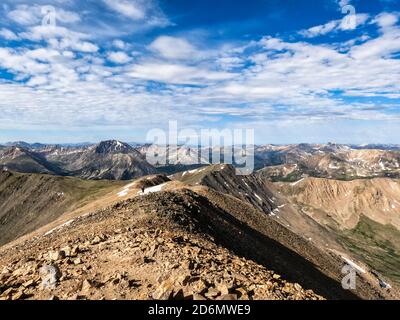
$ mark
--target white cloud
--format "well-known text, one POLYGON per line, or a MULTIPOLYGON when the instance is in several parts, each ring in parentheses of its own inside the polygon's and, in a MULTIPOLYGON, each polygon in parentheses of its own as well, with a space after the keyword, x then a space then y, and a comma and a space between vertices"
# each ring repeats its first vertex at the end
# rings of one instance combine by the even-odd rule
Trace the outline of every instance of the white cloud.
MULTIPOLYGON (((21 25, 26 26, 40 25, 45 15, 42 11, 44 6, 38 5, 30 5, 22 4, 16 6, 14 10, 8 11, 7 17, 13 21, 21 25)), ((57 7, 53 7, 55 11, 55 15, 56 23, 65 23, 67 24, 76 23, 82 20, 79 14, 75 12, 66 10, 58 6, 57 7)))
POLYGON ((30 6, 26 5, 19 5, 13 10, 8 12, 7 17, 8 15, 8 18, 17 23, 21 25, 34 25, 40 23, 41 19, 41 14, 37 7, 30 6))
POLYGON ((340 7, 341 8, 345 7, 346 6, 351 4, 351 0, 338 0, 338 4, 340 7))
POLYGON ((19 54, 11 49, 4 48, 0 48, 0 67, 10 71, 19 75, 27 76, 32 75, 46 73, 49 71, 49 67, 47 64, 41 63, 30 57, 24 54, 19 54))
POLYGON ((56 22, 60 22, 69 24, 73 24, 81 21, 81 18, 79 14, 75 12, 64 10, 63 9, 58 7, 57 9, 56 7, 56 22))
POLYGON ((98 46, 90 42, 86 41, 77 41, 75 40, 63 39, 60 45, 61 49, 70 49, 75 51, 86 52, 96 52, 100 49, 99 48, 98 46))
POLYGON ((217 62, 222 69, 225 70, 231 70, 231 69, 243 67, 245 60, 236 56, 223 56, 217 60, 217 62))
POLYGON ((175 84, 200 84, 206 81, 220 81, 232 78, 232 74, 225 72, 219 72, 188 66, 176 64, 169 64, 158 62, 148 63, 134 65, 128 74, 130 76, 134 78, 157 81, 175 84))
POLYGON ((339 27, 340 23, 339 19, 334 21, 331 21, 323 25, 315 26, 306 30, 300 31, 300 34, 304 36, 305 37, 310 38, 322 35, 324 35, 331 32, 339 27))
POLYGON ((391 13, 387 13, 385 12, 380 14, 372 21, 377 24, 382 28, 386 28, 394 26, 398 22, 399 18, 399 14, 391 13))
POLYGON ((40 49, 36 49, 28 51, 25 54, 26 57, 44 62, 49 61, 60 55, 60 54, 57 50, 46 48, 38 48, 40 49))
POLYGON ((168 36, 159 36, 149 47, 150 49, 165 58, 172 59, 192 59, 196 58, 200 53, 185 39, 168 36))
MULTIPOLYGON (((387 112, 394 104, 374 103, 374 98, 400 99, 400 62, 397 57, 400 51, 400 31, 391 12, 376 17, 368 27, 377 29, 379 33, 359 34, 346 33, 346 42, 333 42, 332 38, 343 28, 340 19, 302 31, 305 39, 288 41, 278 37, 266 37, 261 40, 235 45, 226 43, 218 48, 203 50, 206 46, 197 39, 196 46, 186 39, 194 39, 186 35, 181 37, 163 36, 157 38, 146 48, 135 40, 131 43, 113 39, 129 39, 114 33, 108 42, 96 36, 100 33, 96 28, 82 30, 73 26, 50 28, 39 25, 27 25, 23 32, 11 34, 1 28, 0 35, 6 38, 15 36, 35 42, 28 49, 21 40, 19 48, 0 48, 0 67, 15 76, 14 80, 0 82, 0 119, 2 123, 17 123, 22 126, 54 127, 121 127, 136 124, 147 126, 157 125, 173 117, 180 119, 186 114, 182 122, 196 124, 220 120, 225 114, 237 118, 243 124, 264 124, 271 121, 286 122, 324 121, 333 119, 370 120, 389 120, 399 116, 387 112), (317 39, 319 44, 314 44, 306 38, 326 34, 333 37, 317 39), (362 97, 367 102, 353 102, 348 97, 362 97), (107 60, 118 64, 110 66, 107 60)), ((124 23, 148 24, 154 15, 144 1, 125 1, 142 8, 146 18, 139 23, 136 18, 123 19, 124 23)), ((64 21, 83 23, 79 16, 67 16, 64 21)), ((368 21, 368 15, 358 15, 362 25, 368 21)))
POLYGON ((15 33, 8 29, 3 28, 1 29, 0 30, 0 37, 1 37, 7 40, 19 40, 19 38, 15 33))
POLYGON ((48 83, 48 78, 45 76, 34 76, 28 81, 27 85, 33 87, 37 86, 41 86, 48 83))
MULTIPOLYGON (((313 38, 319 36, 325 35, 334 32, 339 31, 354 30, 346 24, 348 16, 346 19, 334 20, 322 25, 315 26, 305 30, 300 31, 299 34, 307 38, 313 38)), ((358 14, 355 16, 356 22, 356 27, 359 27, 365 24, 369 20, 369 15, 365 14, 358 14)))
POLYGON ((49 44, 51 46, 58 49, 69 49, 74 51, 87 52, 96 52, 100 49, 96 44, 85 40, 90 37, 85 34, 72 31, 64 27, 56 26, 41 26, 37 26, 31 27, 25 32, 19 34, 20 37, 26 39, 33 41, 47 41, 49 44))
POLYGON ((128 0, 103 0, 104 3, 110 8, 120 14, 134 20, 140 20, 144 19, 146 15, 145 8, 138 1, 128 0))
POLYGON ((121 51, 117 52, 112 52, 108 53, 107 58, 108 56, 108 60, 117 64, 125 64, 131 61, 131 57, 130 57, 124 52, 121 51))
POLYGON ((113 46, 118 49, 122 50, 126 48, 127 44, 123 41, 118 39, 113 41, 113 46))
MULTIPOLYGON (((396 29, 386 33, 379 37, 366 42, 360 45, 353 47, 350 52, 351 56, 360 60, 364 59, 365 60, 385 58, 390 58, 394 54, 398 54, 400 50, 400 29, 396 29)), ((395 66, 397 61, 394 60, 393 63, 395 66)))

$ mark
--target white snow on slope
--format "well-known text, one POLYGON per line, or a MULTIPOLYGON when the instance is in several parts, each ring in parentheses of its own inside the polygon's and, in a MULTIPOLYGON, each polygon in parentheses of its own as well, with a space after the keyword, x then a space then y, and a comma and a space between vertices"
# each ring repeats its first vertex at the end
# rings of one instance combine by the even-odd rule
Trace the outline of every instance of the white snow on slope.
POLYGON ((140 193, 138 194, 145 195, 152 193, 155 193, 161 191, 162 189, 167 183, 164 183, 159 185, 151 187, 145 189, 143 193, 142 192, 138 192, 140 193))
POLYGON ((71 224, 75 221, 75 219, 71 219, 73 220, 70 220, 61 225, 54 228, 44 234, 44 236, 46 236, 53 233, 54 232, 55 232, 62 229, 62 228, 70 225, 71 224))
POLYGON ((304 180, 304 178, 302 178, 302 179, 298 181, 291 184, 291 186, 295 186, 304 180))
POLYGON ((129 193, 130 189, 135 183, 131 183, 127 185, 126 185, 122 191, 116 194, 120 197, 123 197, 127 195, 129 193))
POLYGON ((363 268, 359 266, 351 260, 347 258, 343 257, 342 257, 345 262, 352 267, 358 271, 365 274, 366 272, 363 268))

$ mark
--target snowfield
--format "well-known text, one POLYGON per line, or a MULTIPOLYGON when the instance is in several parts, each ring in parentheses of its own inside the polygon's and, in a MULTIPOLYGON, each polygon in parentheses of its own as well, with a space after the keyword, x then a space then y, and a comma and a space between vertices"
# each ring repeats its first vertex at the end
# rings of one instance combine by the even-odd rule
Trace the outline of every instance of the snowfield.
POLYGON ((162 189, 167 183, 164 183, 156 186, 150 187, 145 189, 143 193, 142 192, 138 192, 140 193, 138 194, 145 195, 152 193, 160 192, 162 189))

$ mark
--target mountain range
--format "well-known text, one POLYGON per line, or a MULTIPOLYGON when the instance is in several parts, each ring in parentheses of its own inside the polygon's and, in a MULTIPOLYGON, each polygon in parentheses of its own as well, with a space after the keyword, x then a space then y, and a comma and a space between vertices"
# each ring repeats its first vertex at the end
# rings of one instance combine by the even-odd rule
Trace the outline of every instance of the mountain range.
POLYGON ((224 164, 209 165, 202 156, 201 148, 181 146, 173 150, 179 161, 153 166, 146 161, 146 151, 163 152, 160 146, 135 145, 113 140, 75 146, 13 144, 0 148, 0 272, 0 299, 45 299, 55 296, 61 299, 207 299, 398 299, 400 279, 398 268, 400 261, 400 185, 398 180, 400 153, 395 146, 356 146, 331 144, 269 145, 255 146, 256 170, 249 176, 237 176, 234 165, 224 164), (347 264, 357 271, 357 287, 349 290, 343 287, 343 268, 347 264), (50 275, 42 270, 45 266, 57 271, 52 288, 43 288, 43 279, 50 275))
POLYGON ((71 147, 66 147, 55 145, 42 145, 38 144, 30 145, 24 143, 20 143, 16 146, 7 147, 0 150, 0 166, 5 167, 11 170, 28 173, 45 173, 66 176, 74 176, 89 179, 127 180, 156 172, 156 170, 146 161, 144 156, 128 144, 113 140, 114 141, 105 141, 95 145, 87 145, 71 147))
MULTIPOLYGON (((0 150, 0 165, 16 171, 25 172, 75 176, 91 179, 125 180, 157 172, 172 173, 196 168, 211 162, 205 155, 210 155, 212 150, 200 147, 180 146, 174 148, 152 145, 129 144, 114 140, 100 142, 99 144, 63 145, 30 144, 23 142, 6 143, 0 150), (172 160, 165 164, 157 164, 153 166, 146 161, 146 153, 161 155, 172 160)), ((389 177, 398 178, 400 174, 400 160, 399 145, 366 145, 362 146, 330 144, 269 145, 255 146, 255 166, 257 170, 264 169, 263 176, 276 181, 295 181, 307 176, 344 180, 377 177, 389 177)))

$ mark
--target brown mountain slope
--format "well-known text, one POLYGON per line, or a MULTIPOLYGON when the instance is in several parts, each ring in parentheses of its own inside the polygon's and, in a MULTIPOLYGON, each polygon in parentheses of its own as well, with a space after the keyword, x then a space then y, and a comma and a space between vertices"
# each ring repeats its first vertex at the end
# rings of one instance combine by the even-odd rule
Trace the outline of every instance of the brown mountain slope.
MULTIPOLYGON (((226 220, 222 217, 209 227, 205 219, 213 215, 220 216, 220 211, 209 203, 207 199, 187 190, 175 192, 162 192, 134 198, 77 219, 62 228, 38 237, 0 249, 0 266, 1 274, 0 297, 7 299, 27 298, 34 299, 41 299, 53 296, 63 299, 183 299, 320 299, 311 291, 306 291, 298 284, 291 283, 263 266, 240 256, 216 244, 210 233, 220 231, 218 225, 226 220), (47 264, 47 270, 57 267, 56 288, 40 289, 40 269, 47 264)), ((226 221, 226 234, 232 233, 230 221, 226 221)))
MULTIPOLYGON (((170 182, 166 179, 146 177, 113 191, 113 201, 118 203, 99 210, 81 212, 73 217, 64 216, 55 222, 0 249, 0 265, 6 266, 4 273, 3 297, 24 294, 33 298, 40 298, 54 293, 62 298, 77 298, 74 294, 78 291, 88 298, 119 298, 152 297, 167 287, 179 288, 186 292, 205 295, 205 292, 194 292, 192 286, 177 283, 178 278, 168 279, 174 275, 183 274, 189 270, 192 281, 203 280, 206 284, 209 299, 219 297, 227 290, 212 293, 216 281, 238 282, 240 275, 245 276, 238 283, 249 298, 291 298, 285 295, 271 296, 272 292, 287 292, 293 294, 292 288, 300 287, 281 282, 274 286, 272 272, 267 273, 261 278, 253 279, 255 270, 246 268, 247 263, 232 263, 234 256, 241 256, 253 261, 259 266, 279 273, 291 283, 297 282, 304 287, 331 299, 353 299, 358 298, 377 299, 395 297, 398 289, 389 292, 380 288, 377 278, 369 272, 357 279, 357 290, 353 292, 342 289, 341 285, 343 260, 339 251, 322 249, 277 221, 277 217, 253 205, 246 197, 240 198, 242 190, 234 188, 235 181, 231 181, 232 196, 218 190, 227 180, 224 175, 216 175, 217 179, 209 181, 215 188, 174 181, 170 182), (56 259, 55 263, 65 277, 59 278, 57 290, 39 291, 39 267, 49 263, 48 259, 56 259), (172 246, 168 238, 178 234, 184 237, 187 249, 172 253, 161 245, 172 246), (63 258, 63 253, 48 253, 54 251, 60 251, 64 246, 77 247, 72 257, 63 258), (197 248, 199 239, 206 242, 200 247, 209 253, 200 256, 197 248), (176 261, 189 261, 185 270, 176 267, 176 261), (216 257, 215 254, 227 249, 231 251, 231 256, 216 257), (29 280, 28 291, 20 284, 29 280), (144 197, 140 191, 141 186, 145 188, 144 197), (257 293, 258 287, 267 290, 257 293), (140 262, 134 262, 137 255, 140 262), (144 282, 144 286, 135 284, 144 282), (208 278, 215 273, 215 278, 208 278)), ((235 283, 228 291, 234 293, 239 289, 235 283)), ((250 177, 244 180, 247 184, 257 182, 250 177)), ((306 294, 298 298, 307 298, 306 294)), ((214 168, 208 172, 216 172, 214 168)))
MULTIPOLYGON (((360 255, 354 255, 355 251, 350 248, 329 225, 323 224, 309 215, 300 207, 290 201, 276 186, 257 174, 246 176, 237 176, 233 167, 228 165, 217 165, 184 172, 171 177, 193 186, 208 186, 210 192, 214 190, 230 195, 254 208, 257 215, 251 215, 248 210, 242 210, 247 213, 247 217, 235 210, 235 206, 242 207, 231 197, 229 202, 220 200, 213 203, 218 206, 223 203, 234 203, 227 211, 236 213, 235 218, 245 219, 245 223, 266 234, 273 239, 313 262, 316 266, 321 266, 323 258, 310 255, 310 252, 333 252, 343 263, 348 259, 355 261, 360 255), (280 232, 265 225, 265 221, 270 221, 269 223, 281 226, 280 232)), ((341 275, 337 274, 337 267, 328 267, 322 268, 331 276, 336 273, 335 279, 339 279, 341 275)), ((371 281, 376 284, 379 279, 370 272, 371 281)), ((292 273, 284 269, 283 273, 287 275, 292 273)), ((295 187, 302 182, 289 185, 295 187)), ((365 258, 357 260, 366 262, 365 258)), ((283 266, 276 266, 277 270, 283 266)), ((396 259, 389 263, 394 264, 396 259)))
POLYGON ((87 202, 93 201, 96 197, 100 197, 111 190, 119 187, 120 182, 94 182, 81 180, 76 178, 60 177, 37 174, 24 174, 7 171, 0 171, 0 245, 10 241, 30 232, 55 220, 67 211, 75 209, 83 205, 87 202))
POLYGON ((358 224, 361 216, 365 216, 374 221, 384 225, 390 224, 400 230, 400 181, 391 179, 386 179, 382 178, 347 181, 311 178, 307 178, 296 183, 287 184, 281 183, 276 185, 282 192, 296 203, 303 207, 301 208, 316 220, 324 224, 334 221, 336 226, 341 229, 352 229, 358 224))
POLYGON ((242 176, 236 175, 235 168, 231 165, 213 165, 210 166, 183 172, 172 176, 171 179, 180 181, 188 185, 194 186, 201 185, 206 186, 223 193, 229 194, 237 198, 250 203, 251 205, 269 215, 276 207, 274 203, 274 195, 270 190, 265 180, 259 178, 254 175, 242 176))
POLYGON ((295 183, 276 183, 275 187, 286 197, 296 210, 311 218, 322 226, 328 228, 331 234, 335 236, 339 242, 359 260, 367 264, 371 270, 378 271, 381 277, 388 278, 395 282, 400 284, 400 273, 398 267, 400 263, 400 181, 391 179, 378 178, 365 180, 342 181, 323 179, 308 178, 295 183))
POLYGON ((250 205, 255 209, 265 213, 258 218, 265 219, 268 217, 284 226, 308 241, 312 238, 314 244, 323 250, 330 248, 340 251, 344 249, 337 241, 335 236, 332 236, 331 232, 319 224, 310 217, 293 207, 291 203, 276 190, 274 185, 262 177, 256 174, 245 176, 237 176, 234 168, 229 165, 216 165, 189 171, 174 175, 170 179, 176 179, 187 185, 194 186, 205 186, 225 194, 230 195, 250 205))
POLYGON ((0 149, 0 168, 11 170, 24 173, 34 173, 53 174, 57 174, 62 175, 65 173, 60 168, 46 160, 45 157, 40 154, 30 150, 19 147, 9 147, 0 149))

